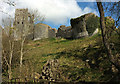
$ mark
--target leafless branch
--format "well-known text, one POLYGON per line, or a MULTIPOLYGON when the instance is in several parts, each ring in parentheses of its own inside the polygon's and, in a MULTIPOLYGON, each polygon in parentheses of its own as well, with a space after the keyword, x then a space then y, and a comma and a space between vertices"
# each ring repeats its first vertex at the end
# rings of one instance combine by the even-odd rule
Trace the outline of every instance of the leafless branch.
POLYGON ((3 2, 9 4, 7 5, 16 6, 15 2, 8 0, 7 1, 3 1, 3 2))
POLYGON ((44 19, 45 21, 45 16, 40 13, 37 9, 32 9, 34 10, 30 10, 30 13, 34 15, 34 20, 35 24, 36 22, 43 23, 44 19))

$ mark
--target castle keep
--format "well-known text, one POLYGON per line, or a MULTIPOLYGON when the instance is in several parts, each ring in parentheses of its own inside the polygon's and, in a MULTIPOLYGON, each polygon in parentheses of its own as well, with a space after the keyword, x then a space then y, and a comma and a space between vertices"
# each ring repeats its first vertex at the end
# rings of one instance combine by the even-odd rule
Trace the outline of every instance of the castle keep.
POLYGON ((15 33, 16 39, 21 39, 22 36, 25 35, 29 36, 29 39, 33 39, 33 35, 34 21, 34 15, 30 15, 32 14, 28 13, 28 9, 16 9, 15 13, 15 17, 14 26, 16 29, 16 35, 15 33))

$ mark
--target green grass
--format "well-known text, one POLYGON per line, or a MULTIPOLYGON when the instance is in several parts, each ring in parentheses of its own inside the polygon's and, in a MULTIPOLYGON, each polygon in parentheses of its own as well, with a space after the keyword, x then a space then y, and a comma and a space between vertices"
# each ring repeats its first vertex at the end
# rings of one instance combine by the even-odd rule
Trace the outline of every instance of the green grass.
MULTIPOLYGON (((82 38, 81 39, 69 40, 61 38, 62 39, 45 39, 38 41, 34 41, 34 42, 32 41, 27 44, 26 50, 28 49, 32 49, 31 51, 25 54, 24 59, 25 60, 27 59, 34 60, 33 62, 36 72, 42 73, 41 72, 43 65, 48 61, 46 60, 53 59, 58 59, 60 63, 61 69, 63 72, 63 76, 67 78, 67 75, 69 79, 66 80, 68 81, 72 81, 89 80, 98 80, 93 78, 95 77, 89 79, 89 77, 87 80, 86 76, 84 79, 84 75, 91 76, 91 74, 92 73, 92 74, 94 77, 97 73, 98 75, 100 74, 99 71, 93 74, 92 71, 90 74, 89 72, 88 74, 89 68, 86 68, 85 64, 85 60, 86 60, 84 56, 84 48, 86 48, 90 45, 94 45, 93 46, 100 40, 100 36, 98 34, 92 37, 82 38), (80 79, 79 76, 80 76, 81 76, 80 79), (83 77, 82 80, 81 77, 82 77, 83 77), (69 72, 69 76, 68 74, 69 72)), ((95 51, 90 50, 93 51, 89 53, 89 57, 92 53, 93 55, 95 51)), ((86 58, 88 58, 87 56, 86 58)))
MULTIPOLYGON (((25 44, 25 51, 29 51, 24 54, 23 61, 26 68, 28 67, 29 68, 35 72, 41 73, 43 67, 47 60, 52 59, 58 59, 60 64, 60 71, 63 77, 62 81, 101 81, 108 80, 111 76, 111 74, 105 74, 106 71, 109 71, 111 64, 110 64, 105 56, 106 56, 104 49, 101 45, 102 45, 101 35, 97 34, 91 37, 81 38, 82 39, 69 40, 61 38, 44 39, 37 41, 30 41, 25 44), (89 65, 86 65, 86 60, 90 60, 90 61, 89 65)), ((17 69, 16 67, 14 70, 13 68, 13 74, 16 73, 17 69)), ((26 71, 26 69, 24 73, 28 73, 26 71)))

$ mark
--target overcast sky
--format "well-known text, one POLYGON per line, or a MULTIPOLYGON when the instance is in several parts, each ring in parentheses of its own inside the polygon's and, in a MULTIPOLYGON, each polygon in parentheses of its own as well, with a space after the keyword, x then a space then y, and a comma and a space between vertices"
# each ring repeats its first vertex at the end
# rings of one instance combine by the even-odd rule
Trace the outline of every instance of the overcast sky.
MULTIPOLYGON (((97 14, 95 15, 98 15, 98 13, 95 8, 94 6, 94 2, 88 3, 78 2, 81 0, 12 0, 10 1, 15 1, 16 5, 15 7, 11 6, 10 6, 7 4, 3 2, 2 2, 3 0, 1 0, 0 3, 0 10, 1 10, 6 13, 7 13, 13 17, 14 17, 16 7, 17 8, 26 8, 35 10, 36 9, 40 12, 38 13, 45 16, 45 22, 43 22, 53 27, 57 27, 57 28, 61 25, 65 25, 69 26, 70 24, 70 20, 71 18, 75 18, 87 13, 91 13, 90 12, 97 14)), ((0 19, 0 25, 1 23, 1 19, 4 18, 8 17, 8 15, 0 12, 0 17, 3 17, 1 18, 0 19)), ((82 0, 84 1, 86 0, 82 0)), ((95 0, 91 0, 93 1, 95 0)), ((5 1, 7 0, 4 0, 5 1)))

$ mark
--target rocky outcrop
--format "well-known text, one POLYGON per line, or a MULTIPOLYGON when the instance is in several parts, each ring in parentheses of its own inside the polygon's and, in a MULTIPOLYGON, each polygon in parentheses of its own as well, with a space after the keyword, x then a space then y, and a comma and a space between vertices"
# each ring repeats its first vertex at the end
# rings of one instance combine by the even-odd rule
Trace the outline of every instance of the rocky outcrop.
POLYGON ((55 32, 51 27, 47 25, 42 23, 39 23, 35 25, 34 34, 34 40, 38 40, 46 38, 55 38, 56 37, 56 33, 55 32))
POLYGON ((59 65, 59 61, 54 59, 52 60, 48 60, 47 62, 43 67, 42 74, 41 75, 41 79, 43 79, 51 81, 58 81, 60 78, 59 65))
POLYGON ((62 25, 58 28, 57 37, 68 38, 72 38, 72 31, 71 26, 66 27, 65 25, 62 25))

